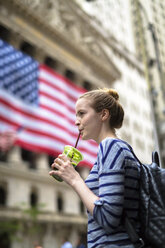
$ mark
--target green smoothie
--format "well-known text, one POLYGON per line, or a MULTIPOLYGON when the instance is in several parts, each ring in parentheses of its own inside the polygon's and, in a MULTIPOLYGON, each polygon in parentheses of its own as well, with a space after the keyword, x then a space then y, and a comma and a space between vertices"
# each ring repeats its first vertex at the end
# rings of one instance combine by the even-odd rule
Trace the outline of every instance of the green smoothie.
MULTIPOLYGON (((77 166, 79 162, 83 160, 83 156, 79 150, 74 147, 67 145, 64 148, 63 154, 64 154, 68 157, 69 157, 71 162, 74 167, 76 167, 77 166)), ((54 178, 60 182, 64 181, 59 177, 60 176, 55 175, 53 175, 54 178)))

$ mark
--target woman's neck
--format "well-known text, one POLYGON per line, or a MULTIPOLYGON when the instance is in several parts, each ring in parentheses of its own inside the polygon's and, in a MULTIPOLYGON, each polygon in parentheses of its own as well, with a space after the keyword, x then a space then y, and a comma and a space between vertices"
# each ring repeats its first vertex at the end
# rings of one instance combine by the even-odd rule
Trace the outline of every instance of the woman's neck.
POLYGON ((118 138, 115 132, 115 130, 108 130, 108 132, 104 132, 100 133, 100 135, 98 137, 97 141, 96 141, 98 144, 103 140, 106 138, 110 137, 111 138, 118 138))

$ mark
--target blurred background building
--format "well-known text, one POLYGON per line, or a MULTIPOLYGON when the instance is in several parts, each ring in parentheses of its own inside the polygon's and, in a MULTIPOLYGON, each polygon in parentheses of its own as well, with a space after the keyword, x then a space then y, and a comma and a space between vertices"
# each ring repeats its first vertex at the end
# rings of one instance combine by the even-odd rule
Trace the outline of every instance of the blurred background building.
POLYGON ((133 22, 134 34, 135 39, 136 51, 139 59, 143 61, 145 73, 145 77, 150 91, 151 99, 153 103, 153 110, 155 118, 156 130, 158 139, 159 147, 159 151, 163 168, 165 165, 165 142, 164 144, 165 136, 165 43, 164 39, 165 29, 165 12, 164 14, 165 6, 165 2, 159 1, 155 1, 143 2, 137 1, 132 1, 132 6, 131 6, 133 22))
POLYGON ((154 136, 155 144, 160 153, 162 165, 163 167, 165 163, 165 146, 164 141, 165 129, 164 125, 165 121, 165 48, 164 34, 165 30, 165 16, 164 11, 165 7, 165 3, 158 0, 142 1, 138 0, 132 1, 121 1, 91 0, 85 1, 77 0, 77 1, 89 15, 97 20, 105 30, 106 28, 107 36, 113 35, 118 42, 123 46, 123 50, 128 50, 142 63, 145 81, 148 86, 148 90, 150 98, 150 103, 152 110, 152 118, 154 125, 154 136))
MULTIPOLYGON (((150 1, 146 7, 143 2, 127 0, 72 0, 68 1, 62 0, 49 0, 45 1, 39 0, 6 0, 0 2, 0 38, 19 50, 51 68, 75 84, 88 90, 100 87, 111 87, 118 90, 121 102, 125 110, 125 119, 123 127, 118 134, 120 138, 124 139, 132 145, 140 160, 147 163, 151 163, 151 154, 154 149, 159 149, 163 166, 165 165, 164 152, 165 148, 164 95, 165 43, 163 38, 165 33, 165 7, 163 2, 158 0, 150 1), (153 26, 157 39, 153 40, 153 26), (149 29, 148 24, 152 24, 149 29)), ((36 241, 45 248, 54 247, 59 248, 65 236, 75 246, 79 236, 83 236, 86 243, 86 211, 76 194, 64 183, 60 183, 49 177, 48 174, 53 158, 46 154, 26 150, 18 146, 14 146, 10 151, 5 154, 1 152, 0 173, 0 248, 31 248, 36 241)), ((78 166, 77 170, 86 178, 89 169, 78 166)))

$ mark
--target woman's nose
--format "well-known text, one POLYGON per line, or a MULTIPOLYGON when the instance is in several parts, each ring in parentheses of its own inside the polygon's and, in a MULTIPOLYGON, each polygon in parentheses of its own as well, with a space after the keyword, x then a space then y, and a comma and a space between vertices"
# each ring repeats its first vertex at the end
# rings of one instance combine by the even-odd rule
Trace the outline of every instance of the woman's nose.
POLYGON ((76 118, 75 125, 78 126, 80 125, 80 121, 77 119, 76 118))

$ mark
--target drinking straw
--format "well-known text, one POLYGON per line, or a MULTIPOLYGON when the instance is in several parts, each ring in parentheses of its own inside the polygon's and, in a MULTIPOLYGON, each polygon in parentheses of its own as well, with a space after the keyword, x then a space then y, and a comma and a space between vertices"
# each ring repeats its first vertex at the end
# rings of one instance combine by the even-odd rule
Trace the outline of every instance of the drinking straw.
POLYGON ((74 147, 76 148, 77 147, 80 136, 80 132, 78 136, 74 147))
MULTIPOLYGON (((76 148, 77 147, 80 136, 80 132, 79 134, 76 141, 74 148, 76 148)), ((74 151, 71 158, 71 162, 72 160, 74 155, 74 151)))

